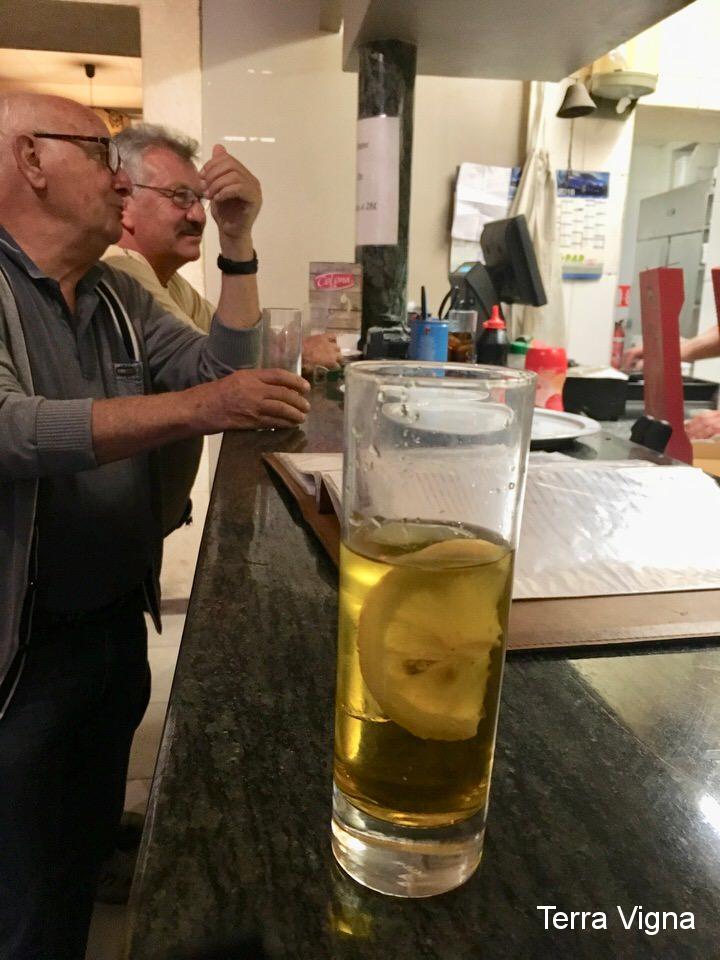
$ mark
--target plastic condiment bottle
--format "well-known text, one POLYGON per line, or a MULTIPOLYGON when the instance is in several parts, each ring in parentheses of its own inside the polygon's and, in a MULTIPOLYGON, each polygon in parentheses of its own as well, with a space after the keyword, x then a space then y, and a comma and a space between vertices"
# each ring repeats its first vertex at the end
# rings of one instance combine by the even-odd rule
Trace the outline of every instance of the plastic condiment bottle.
POLYGON ((477 312, 473 310, 450 310, 447 316, 449 327, 448 354, 448 360, 455 362, 474 362, 475 356, 475 338, 477 323, 477 312))
POLYGON ((525 338, 520 337, 512 342, 509 346, 507 365, 512 368, 517 369, 525 369, 526 357, 530 344, 525 338))
POLYGON ((553 347, 534 340, 526 355, 525 369, 537 373, 535 406, 560 411, 564 409, 562 401, 562 394, 567 372, 567 358, 566 351, 560 347, 553 347))
POLYGON ((492 309, 491 317, 483 323, 481 332, 477 340, 477 347, 476 352, 478 364, 486 364, 503 366, 507 365, 508 349, 508 340, 504 322, 499 313, 499 308, 496 304, 492 309))
POLYGON ((622 319, 615 320, 613 333, 611 355, 611 366, 617 369, 621 369, 624 352, 625 338, 625 329, 622 319))

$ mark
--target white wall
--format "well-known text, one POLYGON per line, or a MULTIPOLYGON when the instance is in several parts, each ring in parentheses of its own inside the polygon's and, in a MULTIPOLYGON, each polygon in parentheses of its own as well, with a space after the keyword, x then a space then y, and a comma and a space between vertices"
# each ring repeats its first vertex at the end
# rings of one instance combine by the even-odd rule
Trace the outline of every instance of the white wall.
POLYGON ((656 106, 660 105, 711 110, 720 110, 720 58, 718 54, 718 44, 720 40, 720 2, 716 0, 697 0, 662 22, 658 86, 655 93, 643 99, 643 104, 656 106))
POLYGON ((622 239, 622 229, 634 128, 634 113, 625 121, 597 119, 592 116, 572 121, 555 117, 555 102, 559 108, 566 84, 547 84, 549 108, 546 121, 545 142, 554 169, 568 168, 568 151, 572 123, 574 127, 572 153, 572 167, 577 170, 608 171, 610 175, 606 222, 606 241, 603 257, 604 270, 601 279, 590 281, 563 281, 565 311, 568 328, 568 356, 581 364, 606 365, 610 360, 614 305, 616 301, 622 239))
POLYGON ((449 251, 453 193, 457 167, 464 161, 510 167, 522 163, 524 156, 524 117, 527 88, 518 81, 490 81, 419 76, 416 81, 410 224, 408 283, 408 300, 419 302, 421 284, 426 286, 433 310, 437 309, 448 288, 449 251))
MULTIPOLYGON (((261 179, 265 200, 256 231, 262 301, 268 305, 305 306, 310 260, 353 260, 355 244, 355 156, 358 76, 341 71, 342 36, 318 30, 319 0, 297 0, 292 4, 271 4, 253 0, 204 0, 202 7, 204 143, 208 145, 230 135, 274 138, 274 142, 248 141, 225 144, 261 179)), ((417 297, 421 282, 427 286, 431 304, 439 303, 447 288, 451 188, 457 165, 463 161, 514 164, 520 160, 523 135, 523 87, 522 83, 419 77, 416 83, 410 226, 408 295, 417 297)), ((207 288, 211 298, 219 286, 213 263, 217 250, 211 235, 207 245, 207 288)))

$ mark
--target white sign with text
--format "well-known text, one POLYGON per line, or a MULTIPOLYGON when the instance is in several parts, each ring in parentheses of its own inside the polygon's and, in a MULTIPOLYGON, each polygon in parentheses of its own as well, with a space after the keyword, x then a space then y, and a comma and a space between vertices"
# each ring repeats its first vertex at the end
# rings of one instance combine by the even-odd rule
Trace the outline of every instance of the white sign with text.
POLYGON ((398 117, 377 116, 358 120, 357 130, 356 244, 360 246, 371 245, 396 245, 398 241, 400 135, 400 121, 398 117))

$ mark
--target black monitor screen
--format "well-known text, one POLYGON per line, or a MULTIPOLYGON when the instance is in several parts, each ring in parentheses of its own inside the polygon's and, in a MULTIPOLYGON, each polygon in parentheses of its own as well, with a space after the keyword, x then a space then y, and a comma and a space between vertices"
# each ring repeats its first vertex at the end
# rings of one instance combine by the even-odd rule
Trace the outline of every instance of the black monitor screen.
POLYGON ((491 279, 499 301, 506 303, 519 303, 540 306, 548 303, 537 263, 525 216, 520 215, 508 219, 490 222, 485 225, 480 240, 486 267, 491 279))

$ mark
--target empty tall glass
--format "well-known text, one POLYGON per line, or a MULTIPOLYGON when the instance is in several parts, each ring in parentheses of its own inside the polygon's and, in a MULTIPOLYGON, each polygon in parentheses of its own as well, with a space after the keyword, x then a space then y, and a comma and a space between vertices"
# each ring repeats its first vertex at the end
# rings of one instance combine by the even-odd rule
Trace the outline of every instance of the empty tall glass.
POLYGON ((380 892, 407 897, 429 896, 458 886, 474 872, 481 857, 505 649, 513 563, 524 484, 534 393, 534 375, 500 368, 454 364, 372 361, 347 367, 333 818, 333 850, 340 865, 358 881, 380 892))
POLYGON ((302 315, 299 309, 271 307, 262 311, 263 368, 280 368, 299 374, 301 373, 302 352, 302 315))

